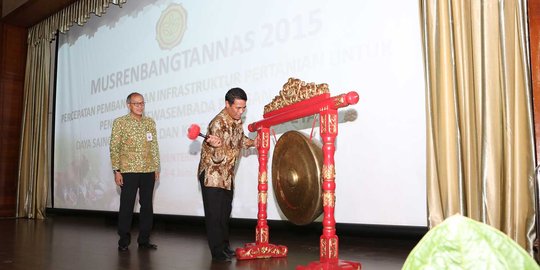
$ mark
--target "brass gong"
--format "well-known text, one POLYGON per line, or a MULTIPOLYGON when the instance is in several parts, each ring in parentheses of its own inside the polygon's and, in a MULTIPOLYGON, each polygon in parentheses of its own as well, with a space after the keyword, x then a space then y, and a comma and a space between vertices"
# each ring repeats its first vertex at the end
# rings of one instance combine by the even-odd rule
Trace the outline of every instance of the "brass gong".
POLYGON ((272 160, 272 183, 275 196, 281 210, 288 220, 297 225, 305 225, 310 223, 318 217, 322 212, 322 203, 321 170, 323 162, 322 150, 320 146, 310 140, 303 134, 297 131, 288 131, 280 137, 275 147, 272 160))

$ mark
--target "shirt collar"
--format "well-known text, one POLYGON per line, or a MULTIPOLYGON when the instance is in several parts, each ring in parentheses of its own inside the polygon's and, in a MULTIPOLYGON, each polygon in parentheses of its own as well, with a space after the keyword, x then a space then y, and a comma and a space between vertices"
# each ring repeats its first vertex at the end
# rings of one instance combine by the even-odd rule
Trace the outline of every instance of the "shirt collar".
POLYGON ((143 121, 145 117, 144 115, 139 119, 138 119, 135 117, 130 113, 129 113, 126 115, 129 120, 132 121, 141 122, 143 121))
POLYGON ((231 124, 235 124, 240 125, 242 124, 242 120, 240 119, 237 120, 232 118, 226 111, 224 108, 223 110, 219 113, 223 115, 223 117, 227 123, 231 124))

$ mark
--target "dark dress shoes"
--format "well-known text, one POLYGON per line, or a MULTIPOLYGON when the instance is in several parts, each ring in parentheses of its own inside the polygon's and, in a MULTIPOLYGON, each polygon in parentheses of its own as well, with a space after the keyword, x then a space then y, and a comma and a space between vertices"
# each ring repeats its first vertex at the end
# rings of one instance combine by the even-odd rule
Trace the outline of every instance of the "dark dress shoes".
POLYGON ((123 252, 124 251, 128 251, 128 246, 126 245, 127 246, 120 245, 119 247, 118 245, 118 250, 123 252))
POLYGON ((138 245, 139 249, 144 249, 155 250, 157 249, 157 245, 149 243, 143 243, 138 245))
POLYGON ((229 257, 233 257, 237 255, 236 254, 235 251, 230 248, 231 247, 226 247, 224 251, 229 257))

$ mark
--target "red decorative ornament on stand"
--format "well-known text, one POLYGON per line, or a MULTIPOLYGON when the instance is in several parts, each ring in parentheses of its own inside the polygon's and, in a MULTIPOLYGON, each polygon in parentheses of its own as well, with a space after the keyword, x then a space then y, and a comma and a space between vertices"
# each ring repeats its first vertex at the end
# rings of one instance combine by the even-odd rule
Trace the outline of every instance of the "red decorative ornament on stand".
POLYGON ((247 244, 242 248, 236 248, 237 260, 276 257, 283 257, 287 255, 287 247, 268 243, 269 237, 269 229, 267 223, 267 192, 268 188, 267 171, 267 158, 269 147, 269 127, 318 113, 320 117, 320 133, 323 143, 323 166, 322 170, 323 184, 323 230, 320 240, 320 260, 310 263, 306 266, 298 266, 297 269, 353 269, 360 270, 362 265, 358 262, 339 260, 338 253, 338 237, 336 233, 334 213, 335 207, 335 163, 334 158, 335 142, 338 132, 338 114, 337 109, 358 103, 359 97, 356 92, 351 92, 337 96, 331 98, 326 84, 316 85, 312 83, 307 85, 300 80, 291 78, 285 85, 279 96, 266 106, 263 120, 253 123, 248 126, 249 131, 253 132, 258 131, 259 145, 258 207, 258 220, 256 230, 256 242, 247 244), (299 97, 306 97, 310 97, 301 101, 299 97))

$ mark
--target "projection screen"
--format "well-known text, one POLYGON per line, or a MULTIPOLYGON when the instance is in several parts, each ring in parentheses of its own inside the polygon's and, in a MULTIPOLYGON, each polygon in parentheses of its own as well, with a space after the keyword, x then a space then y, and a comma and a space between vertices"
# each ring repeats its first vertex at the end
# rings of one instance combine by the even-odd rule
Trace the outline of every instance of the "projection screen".
MULTIPOLYGON (((126 95, 135 91, 143 94, 147 102, 145 114, 156 119, 161 160, 161 179, 155 188, 154 213, 161 214, 203 216, 202 200, 196 174, 202 140, 191 141, 187 139, 187 129, 191 123, 199 124, 204 132, 208 123, 224 106, 224 93, 232 87, 242 87, 248 94, 247 111, 244 116, 245 133, 252 138, 256 135, 247 131, 248 124, 262 119, 263 107, 272 100, 290 76, 307 82, 328 83, 332 96, 356 90, 360 97, 359 103, 339 111, 339 133, 336 143, 336 221, 342 223, 426 226, 425 157, 425 94, 418 6, 416 1, 389 0, 337 1, 249 1, 245 0, 217 1, 140 0, 129 1, 121 7, 111 6, 102 17, 92 16, 85 26, 72 26, 68 32, 59 36, 58 50, 54 142, 54 208, 118 211, 119 189, 115 185, 109 157, 109 141, 113 119, 128 113, 125 103, 126 95)), ((258 163, 256 149, 243 151, 237 170, 232 217, 257 219, 257 173, 258 163)), ((311 116, 274 127, 276 136, 272 138, 269 161, 276 141, 286 130, 298 130, 310 135, 314 120, 311 116)), ((268 199, 268 220, 284 220, 270 188, 268 199)), ((317 121, 313 132, 315 141, 320 139, 317 121)))

